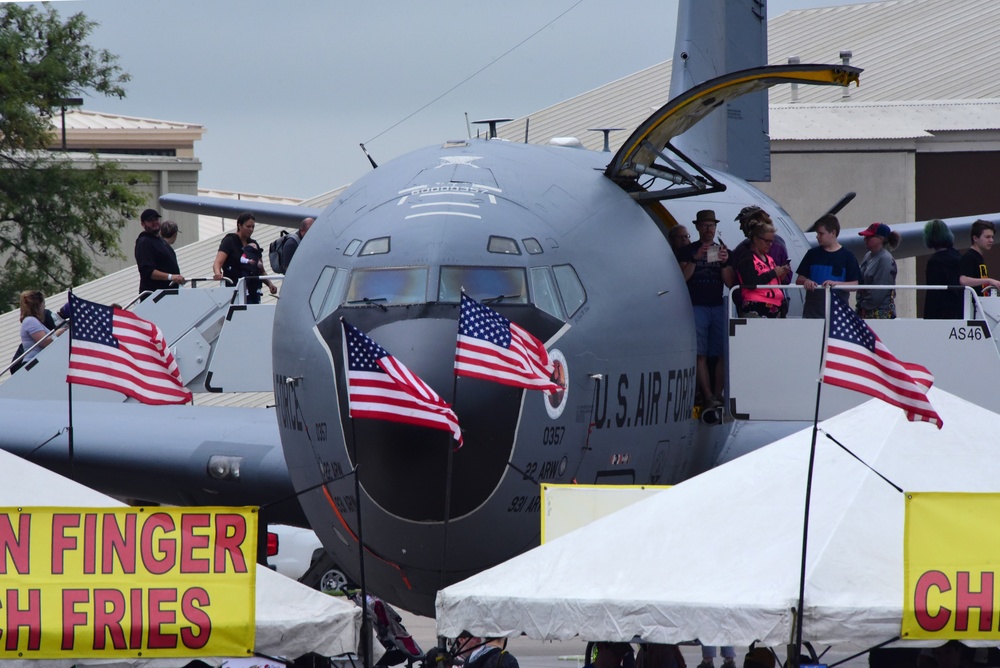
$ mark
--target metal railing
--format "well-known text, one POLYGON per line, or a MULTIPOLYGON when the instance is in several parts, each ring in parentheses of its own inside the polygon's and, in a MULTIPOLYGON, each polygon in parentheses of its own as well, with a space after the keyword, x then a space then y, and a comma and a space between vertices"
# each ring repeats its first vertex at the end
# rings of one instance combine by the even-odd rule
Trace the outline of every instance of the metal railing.
MULTIPOLYGON (((848 292, 856 292, 864 290, 895 290, 929 291, 952 290, 961 287, 963 294, 963 319, 974 319, 978 313, 986 313, 976 289, 968 286, 954 286, 934 285, 898 284, 895 285, 839 285, 828 289, 833 290, 842 290, 848 292)), ((782 285, 768 285, 760 285, 755 289, 773 289, 785 292, 802 290, 806 290, 805 286, 796 284, 782 285)), ((734 298, 727 299, 729 317, 740 317, 736 310, 736 303, 734 298)), ((730 296, 738 295, 741 286, 735 286, 727 291, 730 296)), ((814 290, 825 290, 828 288, 818 287, 814 290)))
MULTIPOLYGON (((171 282, 172 289, 197 288, 199 282, 209 282, 218 283, 220 287, 229 287, 235 289, 236 297, 232 304, 239 305, 246 305, 247 290, 246 285, 246 277, 241 278, 234 284, 232 280, 225 277, 217 279, 212 276, 189 278, 183 286, 171 282)), ((49 341, 60 335, 66 328, 67 319, 61 323, 20 355, 11 360, 0 372, 0 376, 20 369, 26 359, 32 351, 45 347, 49 341)), ((131 310, 136 305, 147 298, 155 292, 148 290, 142 292, 121 308, 125 310, 131 310)), ((266 280, 274 282, 281 282, 285 275, 277 275, 265 275, 254 277, 262 282, 266 280)), ((273 298, 277 299, 279 295, 275 294, 273 298)))
POLYGON ((12 369, 19 369, 29 355, 37 349, 40 350, 48 345, 48 343, 56 337, 62 334, 66 329, 65 324, 61 324, 54 329, 48 332, 20 355, 15 357, 0 373, 0 377, 5 373, 9 372, 13 373, 12 369))

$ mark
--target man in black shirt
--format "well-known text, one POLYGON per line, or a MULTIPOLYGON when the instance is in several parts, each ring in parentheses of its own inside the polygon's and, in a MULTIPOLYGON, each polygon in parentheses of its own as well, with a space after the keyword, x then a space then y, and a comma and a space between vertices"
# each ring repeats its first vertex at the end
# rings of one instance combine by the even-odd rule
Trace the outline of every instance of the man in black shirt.
POLYGON ((724 300, 724 288, 733 286, 735 279, 734 271, 729 262, 729 253, 725 245, 715 241, 718 220, 713 210, 702 210, 697 212, 694 224, 699 234, 699 240, 677 250, 676 254, 689 291, 695 319, 697 348, 696 378, 704 409, 721 406, 724 386, 724 364, 722 358, 727 334, 725 328, 726 314, 724 300), (708 358, 717 358, 714 373, 710 374, 708 358))
POLYGON ((175 252, 159 235, 160 215, 155 209, 147 209, 141 213, 140 220, 143 230, 136 239, 134 254, 140 277, 139 292, 152 291, 171 288, 171 283, 182 284, 187 280, 180 274, 175 252))
POLYGON ((974 287, 979 296, 986 296, 986 290, 990 288, 995 290, 1000 289, 1000 281, 989 278, 987 266, 984 259, 983 254, 991 249, 994 243, 995 227, 994 222, 983 220, 976 220, 971 227, 971 247, 962 256, 960 265, 961 269, 960 281, 962 286, 974 287))

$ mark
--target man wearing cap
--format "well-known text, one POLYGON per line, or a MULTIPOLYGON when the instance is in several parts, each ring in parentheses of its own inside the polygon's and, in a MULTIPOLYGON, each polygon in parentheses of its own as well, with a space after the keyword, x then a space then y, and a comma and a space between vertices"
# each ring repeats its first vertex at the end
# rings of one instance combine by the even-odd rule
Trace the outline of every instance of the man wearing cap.
POLYGON ((677 256, 688 287, 695 318, 697 342, 697 355, 696 376, 704 407, 719 407, 724 387, 724 364, 722 359, 726 334, 725 323, 724 287, 731 287, 735 280, 734 272, 729 263, 729 253, 724 244, 716 243, 715 236, 718 221, 713 210, 702 210, 697 212, 694 223, 699 235, 699 240, 678 250, 677 256), (709 374, 708 357, 718 358, 713 375, 709 374))
POLYGON ((961 269, 960 281, 962 286, 974 287, 979 296, 985 296, 986 288, 1000 289, 1000 282, 988 277, 988 269, 983 256, 992 248, 994 242, 995 226, 993 222, 980 219, 973 223, 971 229, 971 247, 962 256, 960 265, 961 269))
POLYGON ((134 254, 140 277, 139 292, 152 291, 171 288, 171 283, 182 284, 187 281, 179 272, 176 256, 172 248, 159 236, 160 214, 155 209, 147 209, 141 213, 140 220, 143 230, 136 239, 134 254))

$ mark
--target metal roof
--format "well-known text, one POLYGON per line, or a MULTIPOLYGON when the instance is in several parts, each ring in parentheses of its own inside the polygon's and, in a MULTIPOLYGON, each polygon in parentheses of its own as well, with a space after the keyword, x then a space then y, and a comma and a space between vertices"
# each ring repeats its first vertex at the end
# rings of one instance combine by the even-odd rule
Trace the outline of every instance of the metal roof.
MULTIPOLYGON (((66 129, 85 130, 91 129, 112 130, 197 130, 200 134, 204 131, 204 127, 198 124, 182 122, 141 118, 79 109, 66 109, 66 129)), ((61 119, 57 116, 53 116, 53 123, 61 127, 61 119)))
POLYGON ((529 143, 548 143, 551 138, 559 136, 575 136, 589 149, 600 151, 603 147, 603 133, 589 131, 590 128, 624 128, 624 130, 610 133, 610 143, 613 149, 620 145, 635 128, 668 101, 671 61, 667 61, 623 78, 508 123, 498 129, 498 137, 513 141, 524 141, 525 125, 528 119, 529 143))
MULTIPOLYGON (((297 205, 301 204, 303 200, 299 198, 243 193, 239 192, 199 188, 198 192, 199 196, 205 196, 247 201, 247 209, 253 211, 252 202, 262 202, 297 205)), ((204 239, 228 232, 233 226, 233 219, 226 219, 216 216, 200 214, 198 218, 199 239, 204 239)))
MULTIPOLYGON (((877 2, 788 12, 769 21, 769 62, 786 63, 788 57, 797 56, 804 62, 838 62, 840 51, 852 51, 851 64, 865 69, 859 86, 850 89, 850 101, 855 102, 881 100, 944 100, 1000 98, 1000 82, 995 69, 1000 50, 996 35, 1000 33, 1000 4, 994 0, 886 0, 877 2)), ((799 102, 837 102, 840 98, 840 91, 815 87, 799 87, 799 102)), ((771 90, 770 103, 790 102, 790 88, 783 86, 771 90)))
POLYGON ((853 140, 914 139, 934 136, 937 132, 1000 130, 1000 99, 990 100, 927 101, 905 102, 873 102, 842 104, 779 104, 770 106, 770 135, 772 140, 853 140))
MULTIPOLYGON (((844 99, 840 88, 798 86, 798 103, 852 105, 864 102, 880 101, 1000 99, 1000 79, 993 68, 1000 57, 1000 1, 994 0, 885 0, 878 2, 791 11, 769 20, 769 63, 784 64, 790 56, 798 56, 802 63, 838 63, 841 51, 852 51, 851 64, 864 68, 859 87, 850 87, 850 96, 844 99)), ((672 61, 666 61, 531 114, 529 142, 545 143, 555 136, 576 136, 589 149, 600 150, 604 144, 601 134, 586 131, 595 127, 624 127, 628 132, 611 133, 611 146, 614 151, 649 114, 667 102, 672 61)), ((525 116, 500 127, 498 136, 513 141, 524 141, 525 116)), ((770 90, 771 105, 791 102, 791 87, 782 85, 770 90)), ((787 119, 798 111, 778 111, 787 119)))

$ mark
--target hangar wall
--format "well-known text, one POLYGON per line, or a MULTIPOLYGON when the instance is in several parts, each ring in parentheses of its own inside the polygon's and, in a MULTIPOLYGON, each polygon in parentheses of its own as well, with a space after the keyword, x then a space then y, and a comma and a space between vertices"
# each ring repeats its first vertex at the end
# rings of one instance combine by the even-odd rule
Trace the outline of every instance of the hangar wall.
MULTIPOLYGON (((875 221, 891 225, 915 220, 915 153, 911 150, 841 151, 841 147, 829 146, 823 151, 786 150, 780 145, 787 142, 773 141, 772 146, 772 182, 754 184, 782 204, 802 229, 808 229, 814 221, 833 206, 848 192, 857 192, 857 197, 837 215, 843 228, 862 228, 875 221)), ((898 260, 897 284, 913 284, 917 282, 914 259, 898 260)), ((902 317, 916 316, 916 295, 900 293, 897 298, 897 310, 902 317)))
MULTIPOLYGON (((158 199, 160 195, 170 192, 194 195, 198 195, 198 173, 201 168, 201 161, 195 158, 186 158, 119 155, 104 155, 103 159, 116 161, 126 171, 144 173, 149 181, 134 187, 135 191, 144 196, 146 200, 139 210, 146 208, 159 208, 158 199)), ((104 275, 134 265, 134 241, 142 230, 138 215, 123 227, 119 239, 119 246, 123 258, 93 256, 94 263, 99 274, 104 275)), ((198 218, 196 214, 172 213, 170 219, 177 223, 179 231, 176 248, 198 241, 198 218)), ((93 166, 90 156, 71 155, 75 165, 85 169, 93 166)))

